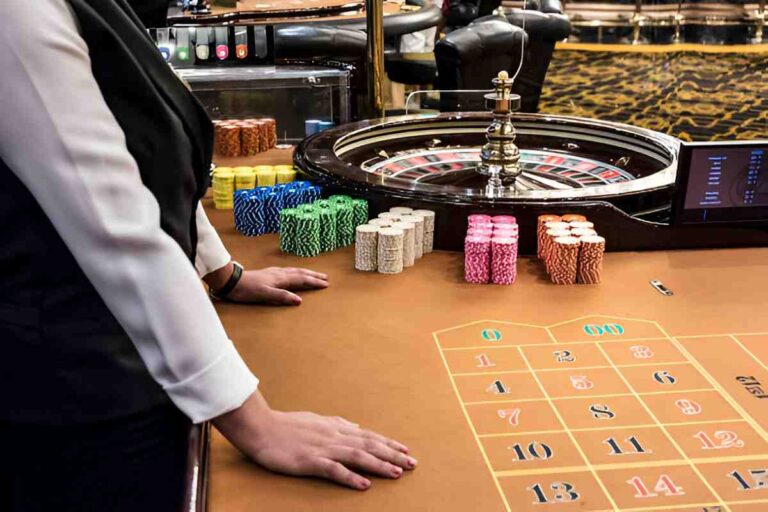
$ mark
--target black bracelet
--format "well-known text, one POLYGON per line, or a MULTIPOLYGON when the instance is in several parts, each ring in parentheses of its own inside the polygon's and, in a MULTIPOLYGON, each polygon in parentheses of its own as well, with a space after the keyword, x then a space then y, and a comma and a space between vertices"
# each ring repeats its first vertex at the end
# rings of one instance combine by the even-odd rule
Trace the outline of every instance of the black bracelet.
POLYGON ((224 286, 217 290, 209 287, 209 292, 210 296, 216 299, 224 301, 237 285, 242 275, 244 269, 242 265, 235 261, 233 261, 233 272, 229 279, 224 286))

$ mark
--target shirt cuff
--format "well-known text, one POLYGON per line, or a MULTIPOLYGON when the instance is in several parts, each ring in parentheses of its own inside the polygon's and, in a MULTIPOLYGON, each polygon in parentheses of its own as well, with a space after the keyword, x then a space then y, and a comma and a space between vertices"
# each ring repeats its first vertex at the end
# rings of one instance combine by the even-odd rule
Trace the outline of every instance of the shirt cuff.
POLYGON ((259 381, 249 369, 230 340, 226 349, 218 358, 198 373, 182 381, 163 388, 175 405, 191 419, 193 423, 200 423, 211 419, 238 408, 256 391, 259 381))

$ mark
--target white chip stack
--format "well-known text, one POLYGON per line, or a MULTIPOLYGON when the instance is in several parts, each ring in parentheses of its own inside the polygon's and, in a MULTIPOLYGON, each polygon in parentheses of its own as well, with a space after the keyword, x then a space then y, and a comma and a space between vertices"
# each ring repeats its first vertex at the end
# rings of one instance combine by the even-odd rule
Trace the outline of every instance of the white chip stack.
POLYGON ((428 210, 414 210, 408 207, 395 207, 390 211, 379 214, 378 218, 369 220, 367 224, 356 227, 355 268, 362 271, 378 271, 385 274, 398 274, 406 267, 413 266, 416 260, 433 249, 435 218, 435 212, 428 210))
POLYGON ((356 227, 355 260, 355 269, 363 271, 376 271, 378 267, 378 227, 371 225, 361 225, 356 227))
POLYGON ((414 210, 410 215, 424 218, 423 235, 423 253, 425 254, 433 252, 434 241, 435 219, 435 212, 430 210, 414 210))
POLYGON ((422 258, 424 253, 424 218, 420 216, 407 215, 402 218, 407 222, 414 224, 415 229, 414 242, 414 250, 415 258, 418 259, 422 258))
POLYGON ((402 230, 404 234, 403 245, 403 265, 406 267, 414 266, 415 262, 415 227, 413 223, 402 221, 400 222, 392 223, 392 228, 402 230))
POLYGON ((386 227, 391 227, 391 225, 395 222, 390 219, 384 218, 375 218, 377 219, 372 219, 368 221, 368 224, 371 225, 375 226, 379 228, 386 227))
POLYGON ((404 234, 403 230, 392 228, 384 228, 379 229, 378 244, 378 272, 386 274, 394 274, 402 272, 403 265, 404 234))
POLYGON ((390 220, 393 222, 396 222, 402 220, 402 216, 399 214, 391 212, 384 212, 379 214, 378 218, 390 220))

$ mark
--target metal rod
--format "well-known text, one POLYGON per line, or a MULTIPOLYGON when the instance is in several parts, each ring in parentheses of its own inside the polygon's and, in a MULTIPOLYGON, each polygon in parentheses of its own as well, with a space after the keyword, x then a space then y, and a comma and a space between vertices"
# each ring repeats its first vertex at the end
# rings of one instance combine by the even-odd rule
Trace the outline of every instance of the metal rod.
POLYGON ((367 44, 367 59, 366 63, 368 84, 369 112, 369 117, 384 117, 385 113, 383 94, 384 72, 384 55, 383 51, 384 43, 383 18, 383 0, 365 0, 366 14, 367 44))

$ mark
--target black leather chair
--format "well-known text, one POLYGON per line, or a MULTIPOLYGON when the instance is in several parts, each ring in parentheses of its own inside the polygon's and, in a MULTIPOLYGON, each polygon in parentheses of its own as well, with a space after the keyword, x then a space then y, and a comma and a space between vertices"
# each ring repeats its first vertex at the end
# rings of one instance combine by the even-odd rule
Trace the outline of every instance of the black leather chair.
POLYGON ((276 26, 274 34, 274 42, 275 58, 279 60, 329 60, 354 63, 364 60, 366 53, 366 36, 364 32, 354 29, 306 24, 304 25, 282 25, 276 26))
POLYGON ((408 31, 396 34, 392 33, 385 38, 385 70, 390 80, 399 83, 412 85, 433 84, 436 78, 437 70, 434 58, 421 55, 414 55, 400 52, 400 40, 402 36, 411 33, 442 25, 443 19, 442 12, 433 5, 427 6, 425 0, 406 0, 406 5, 420 6, 425 14, 408 27, 408 31))
MULTIPOLYGON (((433 83, 436 76, 436 66, 432 58, 421 58, 415 59, 399 52, 400 39, 403 35, 442 25, 443 16, 440 8, 432 4, 428 5, 422 0, 406 0, 407 4, 422 7, 418 11, 389 15, 384 18, 385 60, 385 70, 390 80, 400 83, 417 85, 433 83)), ((366 21, 359 19, 349 20, 340 19, 323 22, 324 25, 366 31, 366 21)))
MULTIPOLYGON (((521 46, 527 37, 524 30, 496 17, 475 22, 468 26, 454 30, 436 43, 435 54, 438 70, 437 87, 442 90, 491 90, 491 80, 497 76, 498 72, 504 70, 512 74, 518 67, 521 55, 521 46)), ((486 105, 482 94, 441 93, 440 111, 486 111, 486 105)))
POLYGON ((466 26, 477 18, 492 14, 495 10, 501 6, 502 0, 445 0, 445 10, 446 24, 449 30, 466 26))
POLYGON ((358 113, 366 111, 367 99, 367 90, 365 69, 366 49, 366 36, 364 32, 353 29, 306 24, 307 25, 281 25, 274 28, 274 48, 276 64, 308 64, 347 68, 351 73, 351 94, 355 101, 352 106, 352 118, 357 119, 358 113))
POLYGON ((564 13, 560 0, 536 0, 526 4, 526 10, 518 9, 504 9, 504 14, 507 20, 512 24, 519 27, 525 26, 525 30, 528 36, 523 66, 515 84, 514 91, 522 96, 521 112, 537 112, 542 89, 556 43, 565 39, 571 34, 572 28, 570 21, 564 13))

